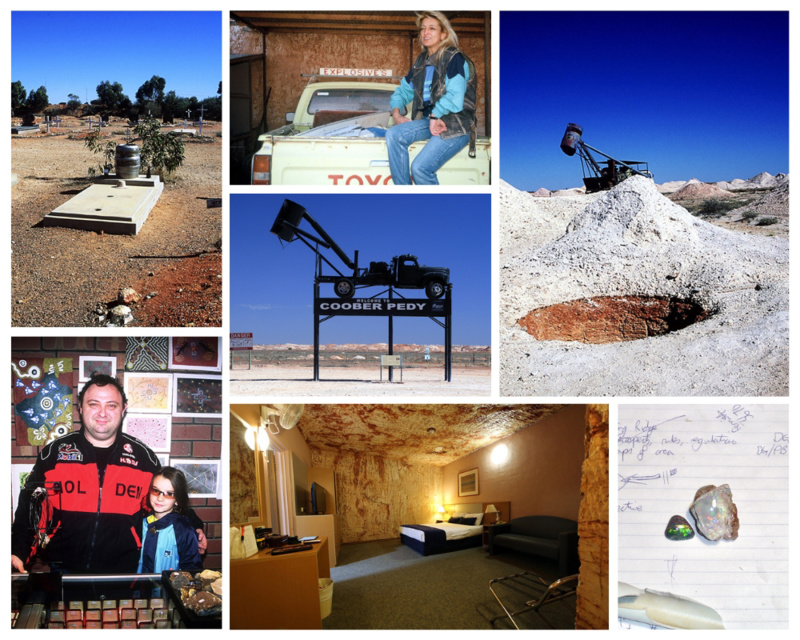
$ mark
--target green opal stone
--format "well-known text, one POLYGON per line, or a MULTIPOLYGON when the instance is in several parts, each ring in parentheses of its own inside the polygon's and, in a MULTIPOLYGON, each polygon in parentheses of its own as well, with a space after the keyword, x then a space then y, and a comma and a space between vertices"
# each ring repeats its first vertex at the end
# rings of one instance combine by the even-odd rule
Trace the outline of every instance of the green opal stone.
POLYGON ((679 515, 675 515, 668 522, 665 532, 666 537, 671 540, 687 540, 692 538, 696 535, 690 523, 686 519, 679 515))

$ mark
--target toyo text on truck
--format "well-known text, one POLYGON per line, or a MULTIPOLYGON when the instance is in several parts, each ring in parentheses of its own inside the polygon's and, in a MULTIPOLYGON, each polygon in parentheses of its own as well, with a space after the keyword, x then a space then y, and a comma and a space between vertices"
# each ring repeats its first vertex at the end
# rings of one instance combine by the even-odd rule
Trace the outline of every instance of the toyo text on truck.
MULTIPOLYGON (((251 185, 296 185, 363 186, 392 184, 384 131, 393 125, 389 105, 395 84, 356 80, 316 81, 320 76, 313 76, 302 92, 294 112, 286 114, 287 125, 260 135, 257 150, 251 160, 251 185)), ((466 146, 436 173, 441 185, 490 185, 491 142, 488 137, 478 136, 472 144, 466 146)), ((409 153, 411 162, 427 142, 423 141, 410 145, 409 153)), ((410 104, 405 107, 405 115, 410 115, 410 104)))

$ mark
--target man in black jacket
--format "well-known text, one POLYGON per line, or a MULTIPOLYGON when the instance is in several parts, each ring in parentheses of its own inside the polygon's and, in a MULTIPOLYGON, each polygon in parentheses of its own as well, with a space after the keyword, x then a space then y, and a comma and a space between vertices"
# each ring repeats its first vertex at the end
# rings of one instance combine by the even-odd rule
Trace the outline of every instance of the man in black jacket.
MULTIPOLYGON (((22 572, 37 556, 69 573, 135 573, 139 558, 141 516, 140 510, 150 489, 153 473, 161 467, 154 453, 140 441, 121 432, 121 427, 127 405, 124 391, 116 379, 106 375, 95 375, 86 384, 79 396, 79 409, 83 428, 58 439, 43 448, 21 494, 12 530, 12 569, 22 572), (42 501, 40 522, 33 524, 29 521, 32 498, 42 501)), ((205 550, 206 542, 200 521, 198 532, 201 550, 205 550)))

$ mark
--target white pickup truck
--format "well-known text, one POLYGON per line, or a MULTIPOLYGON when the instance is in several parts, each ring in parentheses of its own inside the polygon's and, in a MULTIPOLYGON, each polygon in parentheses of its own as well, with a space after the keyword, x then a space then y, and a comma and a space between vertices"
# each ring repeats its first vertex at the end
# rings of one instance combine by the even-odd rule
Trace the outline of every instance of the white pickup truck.
MULTIPOLYGON (((396 85, 387 83, 345 80, 312 82, 305 87, 294 113, 287 113, 289 124, 259 136, 260 146, 251 160, 251 185, 287 185, 364 186, 392 184, 385 139, 380 133, 392 125, 389 102, 396 85)), ((490 185, 491 144, 488 137, 477 137, 473 158, 468 145, 437 172, 439 183, 445 185, 490 185)), ((411 144, 409 151, 411 161, 420 152, 425 142, 411 144)))

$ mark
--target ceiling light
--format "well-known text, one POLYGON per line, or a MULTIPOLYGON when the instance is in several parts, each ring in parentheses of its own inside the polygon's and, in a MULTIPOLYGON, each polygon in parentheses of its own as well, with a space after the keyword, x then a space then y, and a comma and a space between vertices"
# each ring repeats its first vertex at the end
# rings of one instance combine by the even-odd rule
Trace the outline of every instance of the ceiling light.
POLYGON ((436 431, 435 428, 431 427, 432 428, 428 428, 427 433, 430 435, 434 435, 436 431))

